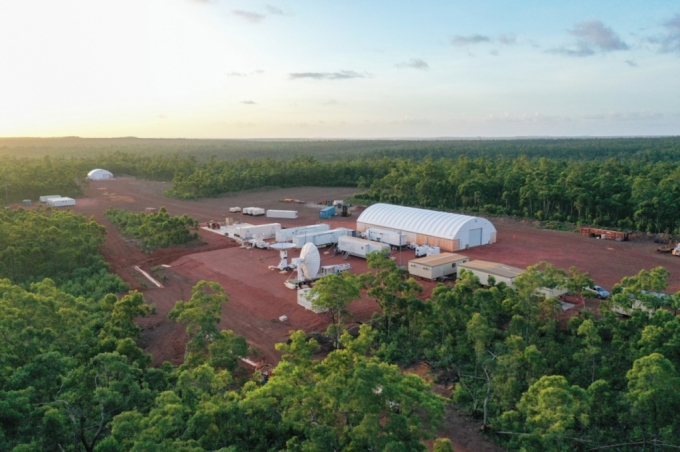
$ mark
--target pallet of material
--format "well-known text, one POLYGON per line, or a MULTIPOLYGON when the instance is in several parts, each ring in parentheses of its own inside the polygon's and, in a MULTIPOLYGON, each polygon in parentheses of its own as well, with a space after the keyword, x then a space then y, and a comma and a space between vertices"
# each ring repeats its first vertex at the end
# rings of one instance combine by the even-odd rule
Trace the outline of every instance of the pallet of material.
POLYGON ((621 241, 628 241, 630 237, 630 233, 626 232, 610 230, 588 227, 581 227, 580 232, 581 235, 595 238, 599 238, 603 239, 621 241))

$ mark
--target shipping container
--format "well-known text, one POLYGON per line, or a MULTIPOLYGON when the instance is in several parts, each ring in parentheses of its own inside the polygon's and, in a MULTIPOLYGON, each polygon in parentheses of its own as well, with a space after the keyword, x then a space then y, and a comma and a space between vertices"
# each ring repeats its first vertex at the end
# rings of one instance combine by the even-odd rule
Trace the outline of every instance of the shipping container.
POLYGON ((40 196, 40 202, 45 203, 50 199, 57 198, 61 198, 61 195, 48 195, 44 196, 40 196))
POLYGON ((281 225, 278 223, 269 223, 271 224, 255 225, 246 225, 237 227, 233 235, 235 237, 237 237, 243 240, 248 240, 253 238, 257 234, 262 234, 262 239, 268 239, 276 237, 276 232, 281 229, 281 225))
POLYGON ((319 214, 319 218, 322 219, 330 219, 331 217, 336 215, 336 210, 335 206, 329 206, 322 209, 319 214))
POLYGON ((409 261, 408 269, 410 275, 434 281, 438 279, 445 278, 452 275, 457 275, 458 264, 464 263, 470 260, 467 256, 451 253, 441 253, 441 254, 414 259, 409 261))
POLYGON ((338 238, 342 236, 351 236, 354 231, 346 228, 338 228, 336 229, 309 234, 303 234, 294 236, 292 240, 296 247, 297 248, 302 248, 305 243, 313 243, 318 247, 337 244, 338 242, 338 238))
POLYGON ((269 218, 277 218, 294 219, 298 218, 298 211, 286 210, 276 210, 270 209, 266 211, 266 216, 269 218))
POLYGON ((66 197, 62 197, 58 198, 52 198, 47 201, 48 206, 55 207, 60 207, 73 206, 77 203, 74 199, 66 197))
POLYGON ((327 224, 317 224, 315 225, 301 226, 299 227, 283 229, 277 231, 276 236, 276 242, 291 242, 294 236, 311 234, 330 230, 330 226, 327 224))
POLYGON ((404 233, 374 228, 370 228, 365 231, 364 235, 367 239, 379 242, 386 243, 392 246, 399 247, 403 247, 407 245, 407 235, 404 233))
POLYGON ((368 253, 385 249, 389 251, 391 248, 389 244, 372 241, 356 237, 346 236, 342 236, 338 238, 338 250, 347 255, 351 255, 363 258, 365 258, 368 253))
POLYGON ((257 207, 248 207, 243 209, 243 214, 246 215, 256 216, 265 215, 265 209, 257 207))

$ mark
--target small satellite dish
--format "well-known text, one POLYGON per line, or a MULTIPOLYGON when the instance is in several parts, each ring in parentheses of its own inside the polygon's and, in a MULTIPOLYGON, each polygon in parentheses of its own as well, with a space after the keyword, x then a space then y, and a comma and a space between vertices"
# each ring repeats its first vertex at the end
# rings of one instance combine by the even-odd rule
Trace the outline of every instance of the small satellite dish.
POLYGON ((271 248, 279 251, 280 255, 280 263, 276 266, 268 266, 272 270, 277 270, 286 271, 294 268, 296 264, 289 264, 287 259, 288 255, 288 250, 294 248, 296 244, 290 243, 275 243, 269 246, 271 248))
POLYGON ((300 254, 300 259, 302 260, 300 267, 303 276, 307 279, 311 280, 315 278, 319 272, 321 260, 319 252, 316 246, 312 243, 308 242, 303 247, 300 254))

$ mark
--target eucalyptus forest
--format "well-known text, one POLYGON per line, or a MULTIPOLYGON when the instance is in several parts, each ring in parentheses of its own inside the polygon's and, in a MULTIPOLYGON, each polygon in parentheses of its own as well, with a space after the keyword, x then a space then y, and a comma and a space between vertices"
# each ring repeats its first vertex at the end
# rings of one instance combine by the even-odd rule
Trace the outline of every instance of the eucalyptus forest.
MULTIPOLYGON (((139 345, 140 329, 134 322, 155 309, 109 269, 99 251, 107 230, 93 220, 67 210, 15 208, 0 211, 0 450, 92 452, 153 451, 392 451, 453 451, 449 440, 437 437, 451 403, 479 423, 483 433, 509 451, 672 450, 680 448, 680 293, 660 298, 670 275, 662 266, 625 277, 597 312, 585 310, 565 321, 558 301, 537 295, 539 286, 579 292, 595 284, 588 274, 537 263, 516 279, 516 291, 501 283, 482 288, 474 274, 461 272, 455 285, 440 284, 426 297, 417 281, 380 253, 370 254, 368 273, 332 275, 315 286, 317 306, 328 310, 330 350, 320 354, 320 344, 301 331, 292 332, 288 341, 277 346, 283 357, 269 376, 247 373, 238 363, 252 353, 245 338, 217 327, 227 295, 220 285, 204 280, 195 285, 187 300, 178 300, 167 318, 186 327, 187 343, 182 364, 155 366, 139 345), (344 327, 352 320, 347 306, 365 292, 382 310, 352 333, 344 327), (429 382, 403 368, 419 361, 427 363, 434 381, 429 382), (433 392, 432 383, 451 389, 441 395, 433 392), (615 314, 614 306, 631 312, 627 319, 615 314)), ((85 145, 31 147, 13 142, 0 149, 0 173, 8 203, 51 193, 80 197, 87 186, 86 172, 98 166, 118 174, 171 182, 165 196, 189 199, 267 187, 326 186, 356 187, 355 202, 385 202, 456 211, 598 225, 646 232, 680 234, 680 138, 656 139, 463 141, 457 142, 221 142, 141 142, 132 140, 85 145), (9 156, 26 147, 23 159, 9 156)), ((188 217, 170 217, 165 209, 151 216, 110 209, 106 216, 149 249, 190 240, 195 221, 188 217)))

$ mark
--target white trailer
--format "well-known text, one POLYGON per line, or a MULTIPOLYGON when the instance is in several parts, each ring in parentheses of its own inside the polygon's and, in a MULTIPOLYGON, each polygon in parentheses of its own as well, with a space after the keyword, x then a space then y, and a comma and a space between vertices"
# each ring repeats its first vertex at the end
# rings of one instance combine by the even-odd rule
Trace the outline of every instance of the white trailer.
POLYGON ((243 214, 245 215, 258 216, 265 215, 265 209, 257 207, 245 207, 247 208, 243 208, 243 214))
POLYGON ((255 235, 261 234, 262 236, 257 238, 264 239, 268 239, 276 237, 276 232, 280 230, 281 226, 279 223, 269 223, 271 224, 255 225, 244 225, 237 227, 232 236, 237 237, 243 240, 249 240, 255 238, 255 235))
POLYGON ((352 255, 357 257, 366 258, 367 254, 374 251, 379 251, 385 249, 389 251, 391 248, 389 244, 367 240, 362 238, 347 236, 342 236, 338 238, 338 250, 342 252, 346 256, 352 255))
POLYGON ((338 228, 331 230, 310 234, 298 235, 294 236, 292 240, 296 247, 297 248, 302 248, 307 243, 314 243, 317 247, 321 247, 338 243, 338 238, 342 236, 348 236, 352 235, 353 231, 346 228, 338 228))
POLYGON ((286 210, 276 210, 270 209, 266 211, 266 216, 269 218, 275 218, 294 219, 298 218, 298 211, 286 210))
POLYGON ((74 199, 66 197, 61 197, 57 198, 52 198, 47 201, 48 206, 55 207, 60 207, 73 206, 77 203, 74 199))
POLYGON ((47 195, 45 196, 40 196, 40 198, 39 198, 41 203, 45 203, 50 199, 61 198, 61 195, 47 195))
POLYGON ((326 224, 317 224, 313 225, 303 226, 292 228, 282 229, 276 232, 276 242, 289 242, 293 240, 293 237, 300 235, 306 235, 330 230, 330 225, 326 224))
POLYGON ((239 207, 231 207, 230 209, 229 207, 229 212, 234 213, 242 212, 242 209, 239 207))
POLYGON ((398 247, 402 247, 407 246, 407 235, 404 233, 374 228, 370 228, 365 231, 363 235, 366 239, 379 242, 386 243, 392 246, 398 247))
POLYGON ((442 278, 457 274, 457 264, 469 262, 470 259, 466 256, 452 253, 441 253, 441 254, 409 260, 408 270, 410 275, 433 281, 442 278))

